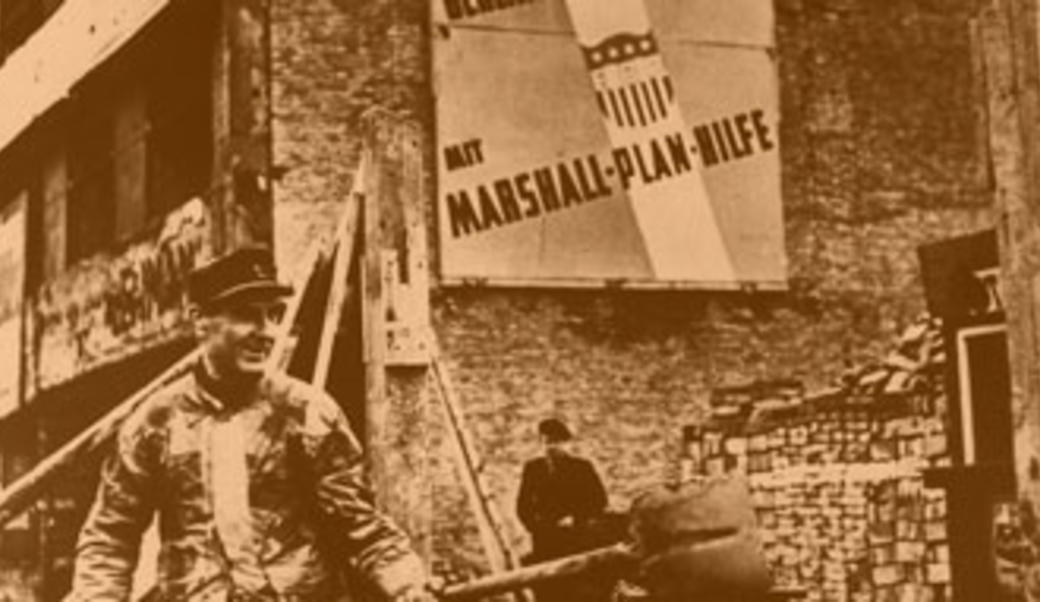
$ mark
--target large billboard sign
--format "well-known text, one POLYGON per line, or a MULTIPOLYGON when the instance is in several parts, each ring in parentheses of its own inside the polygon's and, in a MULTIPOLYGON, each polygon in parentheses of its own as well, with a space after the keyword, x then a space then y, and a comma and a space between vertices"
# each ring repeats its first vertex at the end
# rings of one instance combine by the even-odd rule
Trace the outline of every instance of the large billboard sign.
POLYGON ((445 284, 472 282, 509 285, 598 286, 607 283, 635 286, 685 286, 701 288, 783 288, 786 277, 780 195, 777 87, 771 3, 756 0, 436 0, 433 11, 438 153, 438 214, 442 280, 445 284))

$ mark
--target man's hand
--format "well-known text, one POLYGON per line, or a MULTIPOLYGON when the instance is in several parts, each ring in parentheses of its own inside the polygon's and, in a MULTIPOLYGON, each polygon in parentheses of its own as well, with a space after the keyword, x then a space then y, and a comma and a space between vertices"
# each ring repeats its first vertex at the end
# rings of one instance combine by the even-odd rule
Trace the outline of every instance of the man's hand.
POLYGON ((395 596, 391 602, 437 602, 439 600, 430 588, 423 586, 411 586, 395 596))

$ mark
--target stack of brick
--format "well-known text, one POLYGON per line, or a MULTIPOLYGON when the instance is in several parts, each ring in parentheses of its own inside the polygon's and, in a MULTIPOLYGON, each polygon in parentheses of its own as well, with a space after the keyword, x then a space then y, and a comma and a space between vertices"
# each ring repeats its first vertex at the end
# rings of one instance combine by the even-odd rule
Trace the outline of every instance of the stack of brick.
POLYGON ((866 567, 871 571, 862 584, 863 600, 945 600, 950 598, 949 554, 947 545, 945 500, 942 491, 922 488, 919 478, 905 477, 901 479, 891 479, 869 484, 868 492, 871 500, 868 538, 870 557, 866 567))
POLYGON ((941 339, 933 321, 923 320, 906 331, 897 348, 882 364, 846 374, 837 387, 807 396, 790 380, 723 388, 713 398, 715 412, 708 424, 687 427, 681 471, 686 476, 736 473, 748 476, 759 521, 762 544, 779 585, 805 587, 813 601, 897 602, 949 600, 950 592, 944 492, 923 488, 923 469, 949 464, 944 420, 941 339))

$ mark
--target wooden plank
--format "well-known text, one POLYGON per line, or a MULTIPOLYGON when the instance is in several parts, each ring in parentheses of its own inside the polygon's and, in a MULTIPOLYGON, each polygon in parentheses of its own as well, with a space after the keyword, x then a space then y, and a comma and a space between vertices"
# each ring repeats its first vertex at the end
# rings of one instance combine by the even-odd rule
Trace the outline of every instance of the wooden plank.
POLYGON ((45 493, 50 484, 60 477, 64 470, 83 460, 103 445, 110 437, 114 436, 122 422, 147 398, 162 387, 187 372, 200 356, 200 352, 196 350, 189 353, 129 398, 121 403, 103 417, 41 462, 14 483, 0 492, 0 526, 5 525, 24 511, 45 493))
POLYGON ((493 572, 501 572, 514 567, 518 564, 501 531, 501 523, 493 501, 486 492, 479 469, 480 462, 449 376, 438 356, 435 354, 431 367, 440 407, 447 422, 451 433, 452 452, 455 457, 461 479, 476 520, 482 544, 493 572))
POLYGON ((284 370, 289 364, 294 342, 292 334, 292 329, 299 315, 305 291, 310 280, 316 273, 323 243, 316 239, 311 241, 300 262, 293 271, 294 277, 292 281, 294 292, 287 305, 283 319, 279 324, 274 334, 274 341, 270 354, 269 360, 274 370, 284 370))
POLYGON ((315 364, 313 384, 322 389, 326 389, 336 334, 342 322, 343 314, 352 294, 352 288, 348 280, 350 267, 354 261, 357 245, 357 233, 359 225, 361 207, 365 196, 360 183, 368 170, 367 161, 363 159, 358 169, 354 187, 347 200, 334 238, 335 258, 333 265, 329 295, 326 300, 326 310, 319 340, 319 349, 315 364))
POLYGON ((635 558, 631 549, 622 543, 612 546, 598 549, 478 579, 465 583, 448 586, 439 593, 439 597, 444 600, 458 601, 489 597, 494 595, 523 589, 531 586, 569 576, 581 575, 590 571, 608 569, 619 569, 630 565, 635 558))
POLYGON ((4 107, 4 119, 0 121, 0 148, 6 148, 29 127, 37 117, 46 113, 67 97, 76 84, 86 75, 93 72, 110 57, 119 52, 171 4, 171 0, 110 0, 103 3, 63 2, 58 11, 18 49, 17 58, 10 57, 0 70, 0 106, 4 107))
POLYGON ((381 230, 379 221, 381 216, 380 205, 384 195, 381 170, 384 169, 385 149, 372 134, 365 152, 369 167, 364 174, 359 174, 365 193, 363 212, 364 246, 360 275, 363 294, 362 319, 363 352, 365 365, 366 390, 365 409, 365 434, 369 473, 377 499, 384 505, 390 500, 391 486, 383 444, 386 439, 386 427, 389 411, 386 392, 385 355, 386 346, 385 327, 385 301, 383 295, 383 258, 380 250, 381 230))

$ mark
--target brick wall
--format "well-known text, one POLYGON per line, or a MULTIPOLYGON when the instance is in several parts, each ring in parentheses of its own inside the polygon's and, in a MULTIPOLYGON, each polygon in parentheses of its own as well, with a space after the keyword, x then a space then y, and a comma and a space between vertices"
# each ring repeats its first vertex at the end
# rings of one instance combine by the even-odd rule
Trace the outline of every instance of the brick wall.
POLYGON ((944 358, 941 332, 924 322, 909 327, 893 352, 883 361, 847 372, 840 386, 810 395, 788 393, 768 383, 717 390, 712 397, 713 413, 707 422, 686 427, 680 474, 683 479, 738 474, 748 480, 760 528, 758 532, 778 585, 805 588, 811 601, 949 600, 950 572, 945 490, 924 488, 924 470, 951 464, 945 425, 944 358))
POLYGON ((364 113, 375 108, 414 115, 430 123, 430 105, 423 36, 425 8, 424 2, 394 2, 390 0, 275 0, 272 4, 272 80, 274 164, 283 175, 276 185, 276 244, 280 265, 290 265, 313 236, 331 234, 340 204, 351 188, 354 169, 358 162, 364 113))
MULTIPOLYGON (((548 413, 559 414, 578 430, 579 449, 599 464, 615 507, 624 508, 635 492, 665 477, 681 447, 680 426, 707 419, 710 389, 745 379, 796 378, 813 390, 831 382, 850 366, 865 365, 886 353, 892 341, 924 308, 915 254, 918 243, 991 226, 981 154, 968 23, 969 1, 777 0, 777 32, 781 103, 781 154, 790 293, 773 295, 493 290, 436 290, 433 297, 435 326, 485 459, 490 484, 508 518, 509 537, 521 547, 525 540, 511 512, 522 462, 536 452, 533 424, 548 413)), ((430 127, 425 2, 276 0, 274 14, 275 158, 287 172, 276 189, 279 256, 291 258, 314 232, 327 231, 353 173, 362 111, 373 105, 411 114, 430 127)), ((455 553, 464 562, 480 558, 465 507, 447 462, 440 459, 436 514, 444 540, 434 548, 455 553)))

